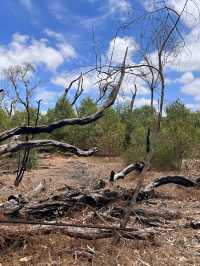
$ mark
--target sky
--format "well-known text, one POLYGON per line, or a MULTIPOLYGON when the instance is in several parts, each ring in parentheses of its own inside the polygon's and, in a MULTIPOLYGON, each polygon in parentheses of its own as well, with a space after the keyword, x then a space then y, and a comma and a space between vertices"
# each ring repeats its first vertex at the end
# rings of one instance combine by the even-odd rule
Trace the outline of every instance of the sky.
MULTIPOLYGON (((113 56, 113 62, 117 64, 121 63, 126 47, 129 46, 128 63, 138 64, 140 60, 139 52, 141 47, 140 38, 141 29, 138 23, 129 30, 120 31, 115 40, 115 35, 120 26, 138 16, 142 12, 153 9, 151 0, 103 0, 34 0, 0 0, 1 7, 0 12, 0 73, 5 69, 13 65, 19 65, 25 63, 32 63, 36 69, 35 77, 43 81, 34 93, 34 100, 42 99, 42 110, 44 111, 53 106, 58 98, 63 92, 64 86, 66 86, 83 71, 88 70, 90 66, 95 65, 95 51, 101 54, 102 61, 106 62, 110 55, 115 41, 115 50, 113 56)), ((190 0, 186 10, 181 19, 181 28, 185 42, 185 46, 178 57, 166 66, 166 87, 165 106, 178 98, 185 103, 187 107, 193 110, 200 110, 200 28, 198 4, 200 8, 199 0, 190 0)), ((150 102, 150 93, 144 82, 137 80, 138 90, 135 106, 139 107, 150 102)), ((84 96, 93 96, 95 92, 95 85, 96 79, 92 73, 84 77, 84 96)), ((135 80, 129 75, 123 85, 123 99, 119 97, 119 101, 128 99, 135 80)), ((166 0, 169 6, 180 12, 186 0, 166 0)), ((0 87, 4 86, 4 80, 0 74, 0 87)))

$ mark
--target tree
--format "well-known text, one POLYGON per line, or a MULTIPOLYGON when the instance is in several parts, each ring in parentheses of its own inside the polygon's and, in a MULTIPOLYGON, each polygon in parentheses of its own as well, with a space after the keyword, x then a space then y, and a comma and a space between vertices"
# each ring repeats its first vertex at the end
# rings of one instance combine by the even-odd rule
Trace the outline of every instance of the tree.
POLYGON ((182 160, 188 158, 192 155, 195 144, 195 140, 197 135, 197 131, 194 126, 194 122, 192 118, 193 116, 190 110, 186 108, 184 104, 178 100, 173 103, 167 106, 166 111, 166 117, 163 123, 163 125, 155 152, 154 161, 154 165, 158 167, 166 168, 171 169, 180 169, 182 164, 182 160))
MULTIPOLYGON (((94 144, 92 143, 97 143, 97 137, 98 133, 97 126, 98 122, 93 123, 88 125, 83 125, 85 126, 81 127, 80 126, 75 129, 75 139, 74 143, 84 149, 88 149, 87 148, 92 146, 94 144)), ((96 103, 90 98, 88 97, 82 100, 78 109, 78 114, 80 117, 88 115, 92 115, 91 114, 96 112, 97 111, 97 107, 96 103)))
POLYGON ((126 134, 125 135, 125 149, 124 156, 126 160, 126 161, 130 162, 137 161, 144 161, 146 156, 147 150, 147 142, 146 144, 147 139, 146 139, 148 128, 152 128, 155 123, 156 117, 156 112, 154 108, 152 114, 152 110, 150 106, 142 106, 141 108, 137 108, 132 111, 134 112, 127 112, 122 116, 122 120, 125 124, 126 126, 126 130, 128 130, 128 134, 126 134), (128 135, 128 139, 127 140, 127 135, 128 135))
POLYGON ((2 131, 8 129, 9 125, 9 118, 7 114, 4 110, 5 109, 0 108, 0 131, 2 131))
POLYGON ((111 109, 107 110, 105 113, 104 117, 99 122, 97 126, 97 142, 100 149, 102 153, 109 156, 118 155, 122 153, 124 138, 124 133, 125 129, 124 125, 120 120, 120 118, 115 110, 111 108, 111 109))
MULTIPOLYGON (((46 116, 47 123, 52 123, 52 122, 61 120, 67 118, 71 118, 76 116, 74 111, 69 101, 64 97, 60 97, 56 103, 55 107, 48 110, 46 116)), ((73 135, 74 137, 73 131, 73 127, 71 126, 67 127, 65 127, 56 129, 51 135, 47 136, 48 138, 51 137, 56 140, 73 143, 73 135)))
MULTIPOLYGON (((117 68, 111 72, 109 68, 104 70, 104 77, 106 72, 110 79, 113 77, 112 82, 109 79, 109 83, 104 80, 103 81, 105 88, 103 89, 107 92, 104 98, 105 100, 100 108, 95 112, 89 115, 79 118, 76 117, 72 118, 64 117, 63 119, 51 122, 47 125, 37 125, 40 107, 40 102, 38 103, 37 114, 37 118, 34 125, 30 125, 30 114, 29 109, 30 105, 29 96, 32 94, 30 93, 34 87, 29 88, 30 82, 29 80, 25 78, 28 72, 29 68, 25 68, 25 73, 23 69, 19 68, 15 71, 9 71, 7 72, 9 80, 11 83, 19 100, 19 102, 23 105, 27 112, 27 125, 23 125, 16 128, 13 128, 3 132, 0 135, 0 142, 8 140, 14 136, 19 135, 21 136, 26 135, 25 141, 21 141, 13 144, 12 145, 8 144, 2 145, 0 147, 0 155, 3 155, 16 152, 20 150, 25 150, 25 152, 22 161, 22 165, 18 172, 16 179, 15 185, 18 185, 21 181, 24 173, 26 169, 26 165, 29 157, 30 149, 38 147, 49 146, 57 147, 66 151, 69 151, 78 155, 82 155, 87 156, 92 154, 96 152, 96 148, 89 149, 88 151, 84 151, 72 145, 52 140, 33 140, 33 136, 43 133, 51 133, 57 129, 63 128, 64 126, 77 125, 86 125, 92 123, 102 117, 104 113, 108 108, 114 104, 122 84, 125 75, 126 63, 128 49, 127 47, 124 57, 123 61, 121 66, 117 66, 117 68), (25 102, 20 95, 17 84, 18 78, 19 77, 25 87, 26 95, 25 102), (116 82, 116 76, 118 77, 116 82), (32 137, 29 138, 30 134, 32 137)), ((62 98, 57 107, 61 106, 66 103, 62 98)), ((57 108, 57 114, 63 116, 63 109, 62 111, 57 108)), ((98 75, 101 74, 99 70, 95 69, 98 75)), ((99 82, 101 88, 102 77, 99 82)), ((78 81, 78 90, 81 83, 78 81)), ((70 85, 67 90, 69 91, 70 85)), ((82 73, 81 75, 81 81, 82 79, 82 73)), ((66 89, 64 95, 64 97, 66 93, 66 89)))

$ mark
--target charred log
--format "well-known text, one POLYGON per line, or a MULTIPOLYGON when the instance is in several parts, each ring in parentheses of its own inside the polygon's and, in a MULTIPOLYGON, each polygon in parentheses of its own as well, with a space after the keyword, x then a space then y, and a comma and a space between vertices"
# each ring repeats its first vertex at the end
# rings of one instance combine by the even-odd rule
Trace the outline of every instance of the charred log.
POLYGON ((109 180, 111 182, 115 181, 119 179, 122 179, 127 175, 133 171, 135 171, 141 173, 144 167, 144 162, 136 162, 138 163, 128 165, 127 167, 120 171, 116 173, 113 171, 111 171, 111 172, 109 180))
MULTIPOLYGON (((0 205, 0 212, 7 217, 14 217, 34 219, 53 219, 60 216, 66 216, 69 211, 79 211, 86 206, 90 206, 97 209, 100 209, 112 203, 120 201, 130 201, 136 191, 133 189, 118 188, 114 190, 107 189, 95 191, 83 191, 67 187, 61 192, 59 191, 50 197, 42 201, 38 201, 32 202, 30 198, 31 193, 29 193, 23 197, 22 195, 11 195, 8 199, 8 201, 0 205)), ((157 187, 168 184, 176 184, 181 185, 185 187, 199 187, 199 183, 188 178, 180 176, 168 176, 159 178, 152 182, 139 192, 137 196, 137 202, 149 199, 158 197, 159 195, 154 191, 157 187)))
POLYGON ((155 180, 145 187, 144 192, 148 192, 153 190, 154 188, 169 184, 174 184, 179 185, 185 187, 200 187, 200 185, 198 181, 198 179, 194 181, 189 178, 187 178, 183 176, 163 176, 165 177, 161 177, 155 180))

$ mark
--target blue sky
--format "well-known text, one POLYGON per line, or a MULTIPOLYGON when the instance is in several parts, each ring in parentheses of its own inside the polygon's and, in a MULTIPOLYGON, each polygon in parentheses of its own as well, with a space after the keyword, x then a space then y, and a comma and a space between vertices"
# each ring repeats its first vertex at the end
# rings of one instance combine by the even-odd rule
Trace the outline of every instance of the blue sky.
MULTIPOLYGON (((11 65, 27 63, 31 63, 37 68, 36 77, 44 81, 40 87, 35 91, 34 99, 42 99, 42 109, 45 110, 54 104, 56 100, 63 91, 63 86, 66 85, 82 71, 95 63, 94 40, 95 38, 95 47, 102 56, 102 60, 108 59, 112 49, 113 41, 116 31, 120 25, 139 15, 140 13, 151 9, 151 0, 141 1, 135 0, 59 0, 55 1, 49 0, 1 0, 0 18, 0 72, 11 65), (94 39, 92 33, 95 32, 94 39)), ((183 31, 186 47, 182 50, 182 54, 175 61, 168 63, 166 74, 167 84, 165 104, 167 104, 178 98, 182 100, 188 107, 194 110, 200 109, 200 41, 199 43, 200 30, 196 6, 190 1, 187 8, 188 13, 183 15, 181 23, 181 27, 183 31)), ((127 45, 129 46, 129 58, 130 62, 135 63, 139 61, 138 53, 140 50, 141 44, 139 38, 140 32, 139 23, 136 26, 126 31, 120 31, 116 40, 114 58, 115 63, 120 63, 127 45)), ((149 103, 149 91, 143 82, 137 80, 139 91, 136 102, 137 107, 149 103)), ((96 81, 94 76, 91 74, 85 77, 84 85, 85 95, 93 95, 95 88, 94 84, 96 81)), ((128 100, 131 87, 133 86, 134 80, 129 77, 125 82, 123 89, 125 95, 125 99, 128 100)), ((168 3, 179 12, 184 3, 184 0, 167 0, 168 3)), ((0 80, 0 85, 4 86, 4 81, 0 80)))

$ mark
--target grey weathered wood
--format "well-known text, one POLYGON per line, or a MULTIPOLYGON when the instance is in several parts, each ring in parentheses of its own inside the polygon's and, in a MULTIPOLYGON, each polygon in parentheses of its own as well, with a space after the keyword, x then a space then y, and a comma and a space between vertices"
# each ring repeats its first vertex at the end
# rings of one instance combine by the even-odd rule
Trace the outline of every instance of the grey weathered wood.
POLYGON ((84 150, 80 149, 79 148, 69 144, 53 140, 31 140, 27 141, 19 141, 15 143, 11 143, 5 144, 0 146, 0 156, 3 155, 5 155, 29 148, 33 148, 50 147, 55 147, 66 152, 70 152, 79 156, 88 156, 93 155, 96 151, 97 153, 97 148, 92 148, 88 150, 84 150))

